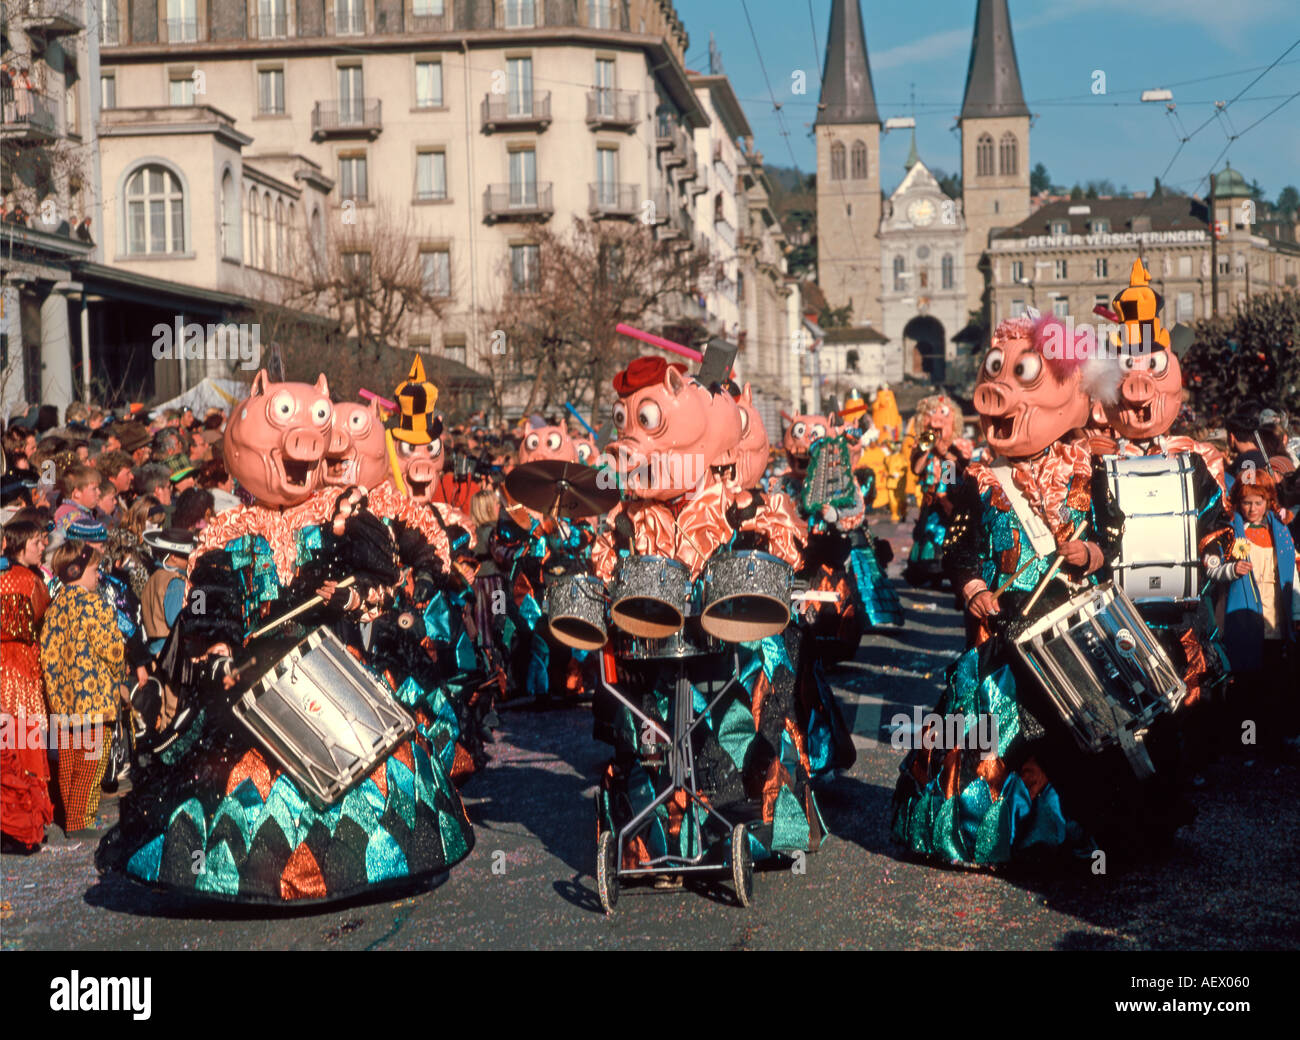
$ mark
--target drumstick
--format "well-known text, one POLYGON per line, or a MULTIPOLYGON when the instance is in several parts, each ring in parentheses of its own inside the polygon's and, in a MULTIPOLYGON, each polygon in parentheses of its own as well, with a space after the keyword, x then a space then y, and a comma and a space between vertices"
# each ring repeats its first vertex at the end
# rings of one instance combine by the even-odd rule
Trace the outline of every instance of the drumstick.
POLYGON ((1030 557, 1026 562, 1021 565, 1014 574, 1003 583, 992 595, 995 602, 1017 579, 1036 559, 1036 557, 1030 557))
MULTIPOLYGON (((325 602, 325 598, 320 595, 316 595, 283 615, 277 619, 263 626, 248 636, 249 640, 255 639, 280 626, 297 616, 325 602)), ((337 583, 337 588, 345 588, 355 584, 356 576, 352 575, 337 583)))
MULTIPOLYGON (((1060 551, 1063 546, 1057 550, 1055 562, 1041 581, 1023 610, 1023 614, 1027 615, 1043 591, 1064 563, 1064 558, 1060 551)), ((1077 539, 1087 525, 1087 519, 1083 518, 1067 540, 1067 544, 1077 539)))

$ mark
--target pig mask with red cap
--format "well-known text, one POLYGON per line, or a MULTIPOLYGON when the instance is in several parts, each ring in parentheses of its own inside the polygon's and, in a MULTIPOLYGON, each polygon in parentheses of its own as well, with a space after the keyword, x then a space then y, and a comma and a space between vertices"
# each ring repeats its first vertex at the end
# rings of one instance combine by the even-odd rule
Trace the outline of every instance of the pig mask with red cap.
POLYGON ((1023 317, 1002 321, 994 332, 992 344, 982 364, 973 399, 983 433, 995 454, 1012 460, 1032 458, 1088 421, 1090 401, 1081 384, 1086 351, 1045 349, 1048 345, 1065 343, 1064 326, 1054 318, 1031 319, 1023 317))
POLYGON ((315 384, 270 382, 265 370, 259 370, 253 381, 250 396, 235 408, 224 433, 224 456, 229 473, 263 506, 282 508, 304 502, 324 486, 325 455, 330 446, 334 416, 326 378, 322 373, 315 384))
POLYGON ((613 379, 619 396, 612 413, 619 436, 608 446, 630 498, 669 501, 695 489, 705 479, 711 467, 719 465, 741 439, 741 416, 735 401, 725 392, 713 393, 685 374, 685 367, 657 357, 639 357, 613 379))
POLYGON ((787 454, 792 472, 801 476, 806 472, 810 456, 811 445, 825 436, 834 435, 838 432, 838 423, 834 418, 822 415, 800 414, 792 416, 783 436, 783 447, 787 454))

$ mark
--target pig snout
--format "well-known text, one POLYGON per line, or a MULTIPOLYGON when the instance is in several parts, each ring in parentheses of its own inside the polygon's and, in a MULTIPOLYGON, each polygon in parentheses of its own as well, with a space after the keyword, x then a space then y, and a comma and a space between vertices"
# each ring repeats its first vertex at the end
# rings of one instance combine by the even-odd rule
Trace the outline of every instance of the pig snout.
POLYGON ((312 462, 318 461, 323 457, 326 445, 324 436, 314 431, 305 429, 294 429, 287 432, 282 441, 282 449, 286 457, 298 461, 312 462))
POLYGON ((1013 404, 1012 396, 1006 388, 996 383, 985 383, 976 387, 973 398, 973 402, 976 409, 981 415, 992 417, 1002 417, 1012 410, 1013 404))
POLYGON ((346 430, 338 426, 333 426, 330 433, 328 452, 331 456, 341 456, 347 453, 351 445, 351 439, 346 430))
POLYGON ((431 459, 424 457, 419 457, 412 460, 407 469, 407 475, 411 480, 421 483, 431 483, 435 477, 437 468, 431 459))
POLYGON ((1156 383, 1149 373, 1144 371, 1136 371, 1126 374, 1121 385, 1121 392, 1124 400, 1128 403, 1135 405, 1144 405, 1153 399, 1156 394, 1156 383))

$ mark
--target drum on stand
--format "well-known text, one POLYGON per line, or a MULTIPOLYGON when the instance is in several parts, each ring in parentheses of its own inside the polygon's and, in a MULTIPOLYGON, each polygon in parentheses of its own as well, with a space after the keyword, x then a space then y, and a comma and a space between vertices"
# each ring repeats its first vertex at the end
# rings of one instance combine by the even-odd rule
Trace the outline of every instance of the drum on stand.
POLYGON ((701 598, 703 605, 700 622, 705 632, 725 642, 736 643, 759 640, 782 632, 790 621, 793 570, 786 562, 767 553, 756 551, 716 552, 706 564, 701 577, 701 598))
POLYGON ((610 590, 610 616, 615 625, 630 635, 651 639, 663 639, 680 630, 691 612, 693 594, 689 567, 678 561, 665 556, 622 557, 616 566, 610 590))
POLYGON ((550 631, 557 641, 573 649, 590 651, 602 648, 607 640, 606 616, 608 609, 608 598, 604 583, 597 577, 587 574, 572 574, 549 580, 545 592, 545 607, 550 631))
POLYGON ((630 661, 679 661, 721 653, 725 648, 722 642, 712 636, 702 628, 699 616, 688 616, 682 627, 665 637, 655 638, 635 636, 625 632, 615 631, 612 640, 614 654, 618 659, 630 661))
POLYGON ((1197 511, 1195 498, 1193 454, 1106 457, 1106 476, 1113 496, 1125 519, 1120 552, 1114 564, 1114 580, 1131 601, 1139 605, 1153 602, 1194 606, 1200 596, 1200 565, 1197 541, 1197 511))
POLYGON ((1084 752, 1099 753, 1117 745, 1123 750, 1136 776, 1145 777, 1154 774, 1154 765, 1141 741, 1156 718, 1179 707, 1187 690, 1166 654, 1125 592, 1109 582, 1084 590, 1019 633, 1014 640, 1017 653, 1033 673, 1084 752))
POLYGON ((384 685, 354 658, 338 638, 327 629, 318 629, 292 648, 237 701, 231 711, 319 809, 329 808, 366 777, 415 731, 415 721, 392 696, 384 685))

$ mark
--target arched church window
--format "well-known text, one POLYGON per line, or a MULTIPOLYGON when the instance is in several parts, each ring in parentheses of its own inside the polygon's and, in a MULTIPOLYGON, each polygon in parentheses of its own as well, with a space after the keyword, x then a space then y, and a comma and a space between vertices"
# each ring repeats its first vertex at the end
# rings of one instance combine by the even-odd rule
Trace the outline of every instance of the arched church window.
POLYGON ((978 176, 991 176, 994 172, 994 142, 991 134, 985 133, 978 138, 976 148, 976 164, 978 176))
POLYGON ((833 142, 830 149, 831 171, 831 180, 844 180, 846 175, 846 151, 844 145, 839 142, 833 142))
POLYGON ((903 256, 895 256, 893 263, 894 291, 903 291, 904 287, 904 278, 903 278, 905 262, 903 256))
POLYGON ((852 149, 852 179, 866 179, 868 175, 867 164, 867 148, 864 142, 859 140, 854 142, 852 149))
POLYGON ((954 286, 954 259, 951 254, 947 254, 942 257, 941 264, 941 287, 944 289, 952 289, 954 286))
POLYGON ((1013 175, 1017 172, 1018 160, 1018 147, 1016 137, 1009 131, 1002 136, 999 145, 999 175, 1013 175))

